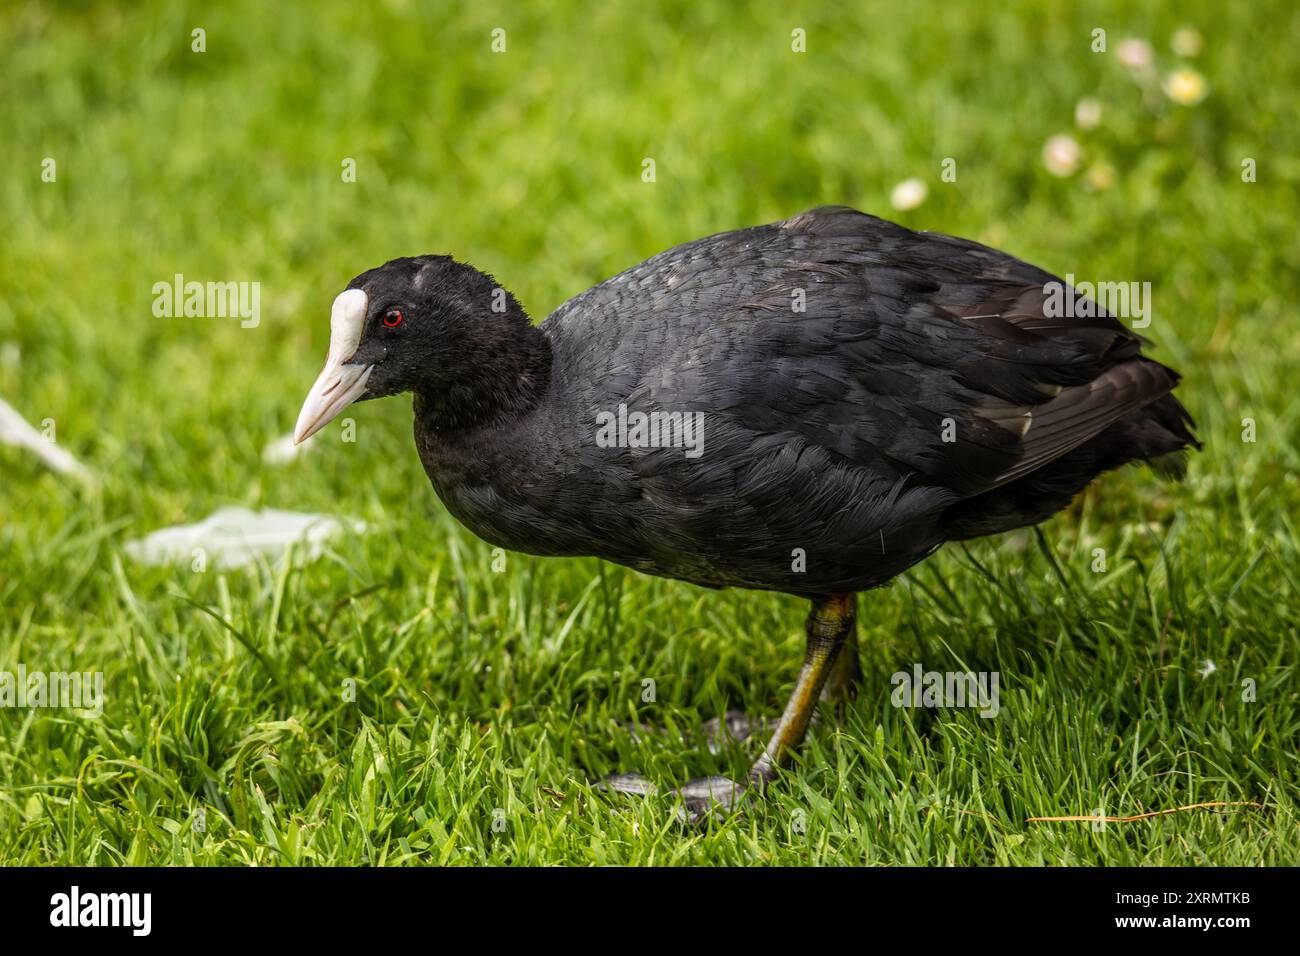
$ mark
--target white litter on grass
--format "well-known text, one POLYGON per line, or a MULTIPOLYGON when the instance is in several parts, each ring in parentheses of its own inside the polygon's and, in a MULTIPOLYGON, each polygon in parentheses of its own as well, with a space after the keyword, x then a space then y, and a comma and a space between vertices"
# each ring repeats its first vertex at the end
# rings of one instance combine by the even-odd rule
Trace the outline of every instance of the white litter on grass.
POLYGON ((276 558, 284 554, 293 544, 302 544, 299 554, 308 561, 319 557, 327 541, 348 528, 358 534, 365 531, 365 522, 326 515, 269 509, 260 512, 238 507, 221 508, 201 522, 162 529, 126 544, 125 551, 134 559, 145 564, 192 564, 197 556, 202 556, 215 567, 223 569, 237 568, 255 562, 259 557, 276 558))
POLYGON ((1203 661, 1201 667, 1197 672, 1202 678, 1207 677, 1216 672, 1218 668, 1212 660, 1206 659, 1208 660, 1203 661))
POLYGON ((262 455, 265 463, 272 464, 284 464, 294 459, 310 448, 315 436, 309 438, 300 444, 295 445, 293 435, 289 434, 265 445, 262 455))
POLYGON ((72 455, 39 432, 8 404, 0 398, 0 442, 26 448, 34 453, 50 468, 60 473, 86 477, 90 474, 72 455))

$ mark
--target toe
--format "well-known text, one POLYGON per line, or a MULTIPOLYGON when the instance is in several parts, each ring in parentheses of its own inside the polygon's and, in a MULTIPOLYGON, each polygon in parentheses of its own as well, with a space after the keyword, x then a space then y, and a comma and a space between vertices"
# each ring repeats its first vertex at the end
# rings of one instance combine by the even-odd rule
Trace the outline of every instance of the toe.
POLYGON ((633 772, 618 774, 613 774, 603 779, 599 785, 599 789, 622 793, 644 796, 652 795, 658 792, 657 786, 642 774, 633 772))
POLYGON ((710 776, 689 781, 676 791, 683 801, 682 815, 689 823, 696 823, 715 813, 726 815, 738 808, 748 795, 748 787, 724 776, 710 776))

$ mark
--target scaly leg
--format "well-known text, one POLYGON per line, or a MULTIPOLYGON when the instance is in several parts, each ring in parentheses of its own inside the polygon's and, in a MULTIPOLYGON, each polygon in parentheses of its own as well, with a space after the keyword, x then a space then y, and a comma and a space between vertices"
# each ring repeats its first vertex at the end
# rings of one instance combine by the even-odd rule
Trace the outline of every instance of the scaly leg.
POLYGON ((837 712, 842 712, 851 701, 856 699, 862 680, 858 635, 855 620, 851 619, 846 628, 844 639, 822 692, 821 699, 832 704, 837 712))
MULTIPOLYGON (((774 778, 778 770, 788 764, 790 755, 802 741, 822 691, 833 672, 841 682, 847 681, 847 667, 844 674, 835 664, 848 635, 855 633, 856 611, 856 594, 848 593, 815 600, 806 622, 807 646, 805 660, 795 687, 775 732, 764 753, 749 770, 749 778, 760 786, 774 778)), ((844 692, 847 684, 843 682, 836 692, 844 692)), ((851 649, 856 660, 856 641, 851 649)))

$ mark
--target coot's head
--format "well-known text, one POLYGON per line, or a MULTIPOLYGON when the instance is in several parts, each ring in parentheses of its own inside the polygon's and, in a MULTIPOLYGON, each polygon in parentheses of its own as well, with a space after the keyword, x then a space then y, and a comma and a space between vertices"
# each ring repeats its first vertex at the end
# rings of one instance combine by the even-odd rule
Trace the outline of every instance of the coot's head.
POLYGON ((303 442, 355 402, 415 390, 429 395, 452 394, 483 383, 475 382, 494 351, 509 347, 512 322, 527 325, 527 317, 512 296, 487 275, 446 255, 396 259, 356 277, 334 301, 330 319, 330 340, 326 364, 308 394, 294 430, 294 443, 303 442))

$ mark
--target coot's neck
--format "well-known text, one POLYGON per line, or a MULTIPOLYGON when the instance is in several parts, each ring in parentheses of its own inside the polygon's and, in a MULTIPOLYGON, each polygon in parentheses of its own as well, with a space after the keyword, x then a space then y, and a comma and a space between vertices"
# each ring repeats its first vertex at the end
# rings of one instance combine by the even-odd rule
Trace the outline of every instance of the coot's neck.
POLYGON ((531 323, 525 311, 510 296, 506 313, 488 312, 466 324, 466 337, 457 344, 455 363, 440 369, 437 380, 415 388, 414 408, 418 425, 437 433, 453 433, 493 427, 530 412, 543 398, 550 378, 552 354, 546 335, 531 323))

